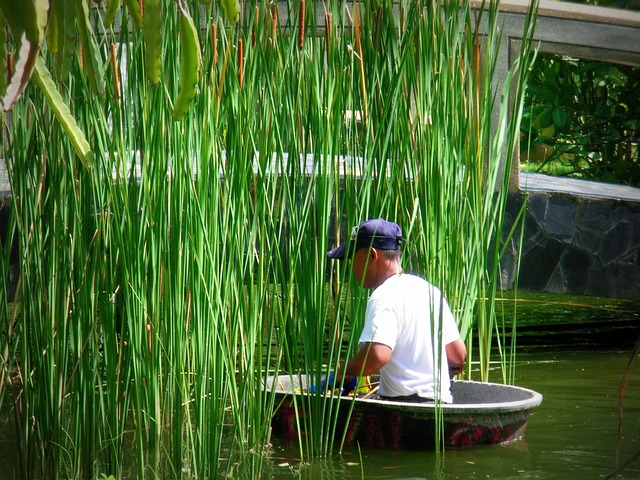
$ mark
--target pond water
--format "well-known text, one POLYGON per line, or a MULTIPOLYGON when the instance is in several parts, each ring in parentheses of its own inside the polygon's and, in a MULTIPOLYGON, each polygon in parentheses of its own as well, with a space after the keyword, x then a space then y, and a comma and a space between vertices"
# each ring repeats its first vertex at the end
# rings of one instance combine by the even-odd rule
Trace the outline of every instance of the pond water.
MULTIPOLYGON (((526 353, 519 356, 516 384, 539 391, 544 397, 543 403, 533 412, 523 439, 506 445, 449 451, 439 458, 434 452, 419 452, 348 449, 338 457, 301 466, 295 443, 273 439, 273 455, 263 478, 280 479, 290 478, 329 479, 349 478, 384 479, 513 479, 547 479, 602 478, 614 469, 618 426, 618 404, 620 383, 630 356, 630 350, 583 351, 550 350, 526 353)), ((640 364, 637 364, 629 377, 624 404, 623 434, 618 458, 623 461, 640 451, 640 364)), ((619 479, 640 479, 640 460, 621 472, 619 479)))

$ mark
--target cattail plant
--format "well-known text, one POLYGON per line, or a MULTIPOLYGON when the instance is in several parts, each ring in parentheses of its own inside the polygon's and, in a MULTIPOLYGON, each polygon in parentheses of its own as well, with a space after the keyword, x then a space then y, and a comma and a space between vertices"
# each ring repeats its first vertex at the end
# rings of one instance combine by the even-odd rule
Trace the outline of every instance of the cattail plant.
MULTIPOLYGON (((287 19, 272 2, 207 2, 163 0, 107 2, 106 8, 68 10, 68 2, 52 1, 50 26, 69 17, 83 23, 82 64, 62 34, 56 51, 42 38, 34 75, 10 113, 2 114, 3 150, 11 182, 11 226, 20 241, 19 283, 11 299, 5 287, 0 300, 0 401, 15 402, 20 458, 24 477, 160 476, 167 477, 260 476, 276 399, 263 386, 267 374, 306 374, 317 382, 355 351, 367 297, 348 277, 348 264, 328 264, 325 252, 365 218, 384 216, 399 222, 410 241, 404 268, 426 276, 446 293, 469 346, 478 345, 478 362, 467 373, 488 380, 496 333, 494 298, 498 295, 509 162, 517 133, 523 87, 529 63, 530 29, 523 32, 523 50, 511 78, 516 90, 495 93, 492 84, 499 41, 498 4, 490 1, 475 19, 467 2, 325 2, 286 2, 287 19), (478 49, 477 23, 484 25, 482 49, 478 49)), ((306 460, 339 450, 344 426, 338 423, 336 402, 318 394, 298 397, 301 454, 306 460)), ((7 276, 9 256, 3 244, 1 275, 7 276)), ((16 51, 14 31, 6 45, 16 51)), ((509 352, 498 350, 505 367, 509 352)))

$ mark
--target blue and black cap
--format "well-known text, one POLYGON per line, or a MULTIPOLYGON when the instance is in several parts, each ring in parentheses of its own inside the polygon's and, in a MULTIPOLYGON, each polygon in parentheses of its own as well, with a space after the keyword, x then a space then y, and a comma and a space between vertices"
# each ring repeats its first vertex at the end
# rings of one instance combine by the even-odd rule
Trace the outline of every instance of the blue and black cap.
POLYGON ((362 247, 371 247, 383 250, 399 250, 404 240, 400 227, 395 223, 380 218, 368 220, 353 228, 349 241, 327 252, 328 258, 335 259, 342 259, 351 257, 355 251, 362 247))

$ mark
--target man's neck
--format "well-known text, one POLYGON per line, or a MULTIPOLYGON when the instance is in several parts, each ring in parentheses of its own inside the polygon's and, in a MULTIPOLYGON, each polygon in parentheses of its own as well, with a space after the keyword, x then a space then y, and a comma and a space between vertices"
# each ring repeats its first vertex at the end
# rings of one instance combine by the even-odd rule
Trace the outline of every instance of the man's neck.
POLYGON ((376 278, 377 280, 376 285, 372 288, 374 290, 384 283, 388 279, 397 274, 401 273, 402 270, 398 262, 389 261, 385 269, 384 266, 380 271, 376 278))

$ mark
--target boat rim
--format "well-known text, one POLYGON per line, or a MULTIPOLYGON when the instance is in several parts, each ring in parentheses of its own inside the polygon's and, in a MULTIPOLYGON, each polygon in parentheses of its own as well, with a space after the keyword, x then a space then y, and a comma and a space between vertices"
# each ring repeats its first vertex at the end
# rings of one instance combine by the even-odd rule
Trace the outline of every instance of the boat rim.
MULTIPOLYGON (((471 380, 454 380, 452 383, 452 389, 455 384, 474 385, 482 386, 483 388, 504 389, 512 391, 516 390, 527 396, 527 398, 502 402, 464 403, 441 403, 437 406, 445 411, 467 412, 467 413, 492 411, 493 412, 504 412, 528 410, 536 407, 541 404, 543 397, 540 393, 524 387, 490 382, 486 382, 471 380)), ((380 407, 395 408, 401 407, 406 411, 416 411, 435 408, 435 403, 414 403, 382 399, 356 397, 340 396, 341 397, 334 397, 347 402, 354 401, 357 403, 375 405, 380 407)), ((279 378, 283 377, 290 378, 300 376, 295 374, 284 374, 277 376, 271 376, 267 377, 267 386, 269 383, 269 379, 279 378)), ((292 392, 276 389, 275 392, 281 394, 290 395, 292 392)))

